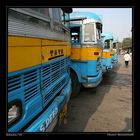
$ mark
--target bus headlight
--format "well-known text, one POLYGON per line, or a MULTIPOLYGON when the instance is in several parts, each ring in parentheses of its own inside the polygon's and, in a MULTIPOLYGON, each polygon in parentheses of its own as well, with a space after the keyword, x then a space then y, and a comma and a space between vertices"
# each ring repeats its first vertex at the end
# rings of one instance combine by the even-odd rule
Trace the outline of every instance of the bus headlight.
POLYGON ((21 114, 21 104, 18 102, 16 102, 16 103, 9 106, 8 113, 8 125, 9 125, 16 121, 20 118, 21 114))

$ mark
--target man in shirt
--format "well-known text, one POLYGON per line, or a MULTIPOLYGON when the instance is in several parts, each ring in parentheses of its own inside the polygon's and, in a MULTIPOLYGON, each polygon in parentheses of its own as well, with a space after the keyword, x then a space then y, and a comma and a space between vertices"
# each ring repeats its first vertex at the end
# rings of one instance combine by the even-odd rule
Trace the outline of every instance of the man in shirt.
POLYGON ((131 62, 131 58, 128 52, 124 55, 125 65, 127 68, 130 60, 131 62))

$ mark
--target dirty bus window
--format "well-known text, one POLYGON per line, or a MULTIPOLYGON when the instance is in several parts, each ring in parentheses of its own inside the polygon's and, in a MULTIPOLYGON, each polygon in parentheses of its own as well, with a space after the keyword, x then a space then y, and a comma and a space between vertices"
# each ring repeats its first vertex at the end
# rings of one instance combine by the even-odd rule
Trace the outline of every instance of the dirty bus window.
POLYGON ((71 27, 71 39, 72 43, 80 43, 80 27, 71 27))
POLYGON ((110 40, 106 40, 105 43, 104 49, 110 49, 110 40))
POLYGON ((96 23, 96 29, 97 39, 100 39, 101 38, 102 28, 102 24, 98 23, 96 23))
POLYGON ((84 30, 84 42, 94 42, 95 41, 95 37, 94 24, 86 24, 84 30))
POLYGON ((61 21, 60 11, 59 10, 61 9, 56 8, 52 8, 53 16, 56 21, 61 21))
POLYGON ((31 9, 40 13, 41 14, 46 15, 44 16, 49 17, 49 8, 31 8, 31 9))

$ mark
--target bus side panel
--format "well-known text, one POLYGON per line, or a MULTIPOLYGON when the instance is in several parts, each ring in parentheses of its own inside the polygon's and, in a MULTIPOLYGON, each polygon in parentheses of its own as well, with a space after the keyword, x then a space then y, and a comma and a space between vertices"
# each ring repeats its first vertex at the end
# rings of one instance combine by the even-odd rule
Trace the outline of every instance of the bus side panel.
POLYGON ((99 61, 100 58, 99 58, 101 54, 101 48, 72 48, 72 55, 73 53, 71 60, 72 58, 71 64, 71 68, 75 71, 78 76, 79 81, 81 82, 85 82, 85 79, 81 78, 82 77, 93 76, 97 76, 100 72, 101 71, 102 71, 99 61))
POLYGON ((71 59, 78 60, 80 60, 81 57, 80 52, 81 54, 80 50, 82 49, 78 48, 71 48, 71 59))
POLYGON ((112 69, 112 61, 111 63, 112 57, 112 52, 110 51, 106 51, 108 52, 103 51, 102 54, 102 59, 101 64, 102 62, 102 68, 105 73, 107 69, 112 69))
POLYGON ((41 40, 39 39, 26 37, 10 36, 8 38, 8 72, 11 72, 24 69, 30 67, 35 66, 39 64, 41 64, 41 40))
POLYGON ((76 74, 78 78, 79 82, 81 82, 81 71, 80 66, 82 65, 77 62, 72 62, 71 60, 70 67, 76 74))
POLYGON ((71 51, 72 51, 71 54, 71 59, 78 60, 97 60, 101 53, 101 48, 72 48, 71 51), (99 53, 97 55, 93 54, 95 53, 99 53))
POLYGON ((11 132, 16 132, 23 128, 26 124, 42 110, 42 98, 40 92, 40 70, 41 66, 39 65, 37 66, 31 67, 29 68, 14 72, 8 74, 8 103, 11 104, 17 101, 18 99, 21 103, 21 109, 20 113, 22 114, 21 118, 11 126, 9 127, 8 131, 11 132))
POLYGON ((81 60, 97 60, 99 57, 101 53, 101 48, 82 48, 81 51, 81 60))

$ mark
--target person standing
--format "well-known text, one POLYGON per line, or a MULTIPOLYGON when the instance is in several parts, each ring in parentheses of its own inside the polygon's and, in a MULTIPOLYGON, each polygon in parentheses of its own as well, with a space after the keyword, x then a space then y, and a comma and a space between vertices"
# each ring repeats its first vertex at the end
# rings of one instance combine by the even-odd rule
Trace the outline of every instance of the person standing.
POLYGON ((130 60, 131 62, 131 57, 128 52, 124 55, 125 65, 127 68, 130 60))

